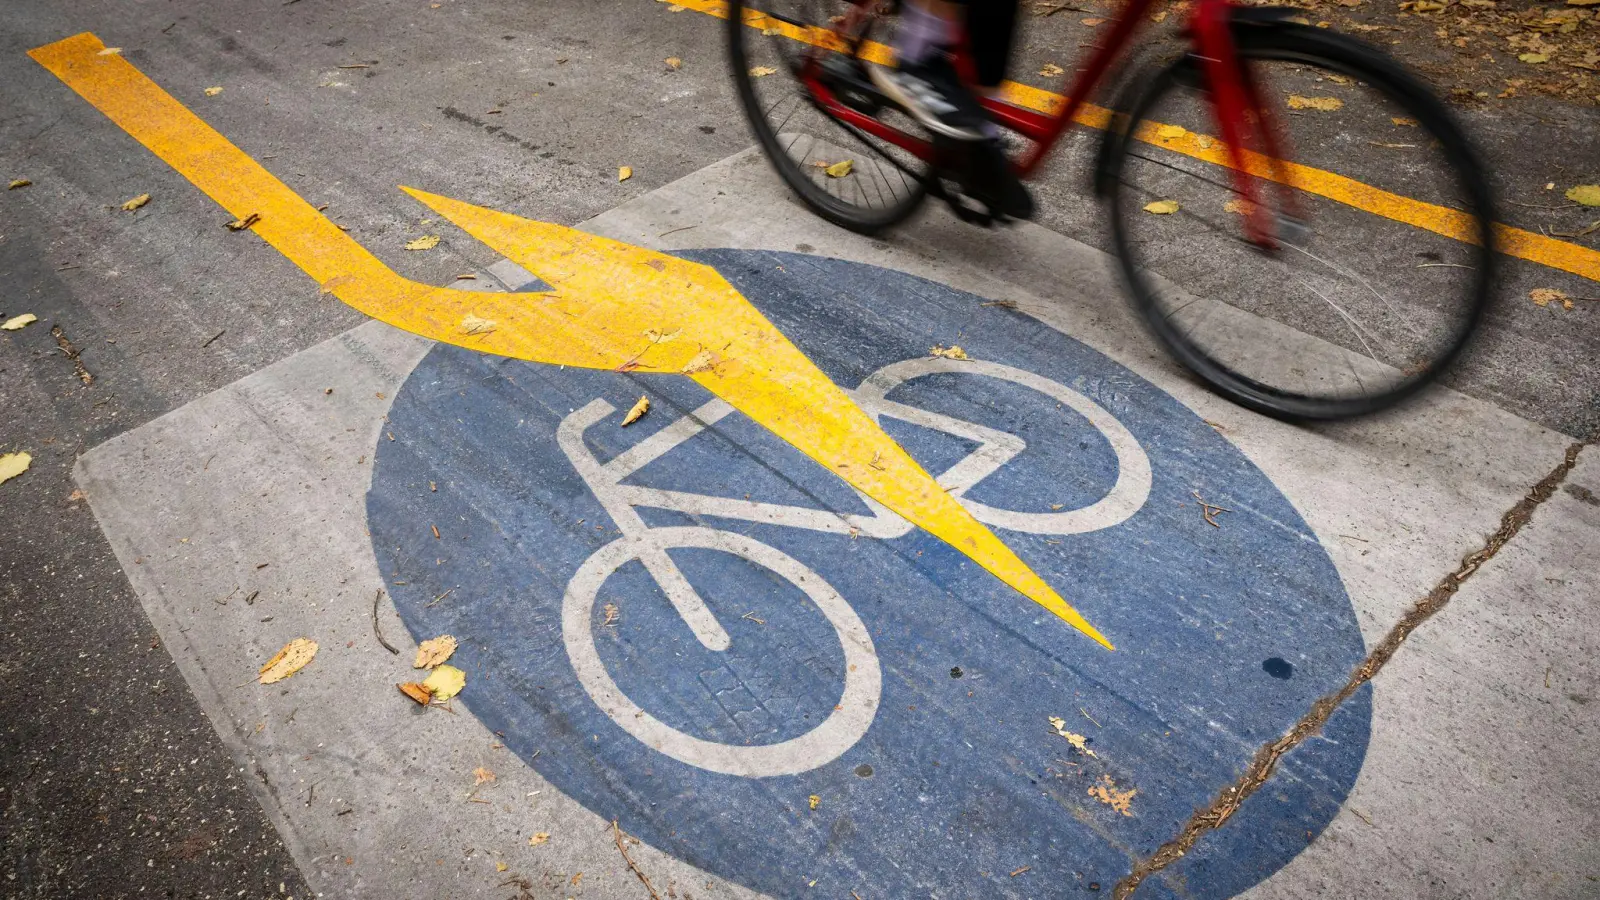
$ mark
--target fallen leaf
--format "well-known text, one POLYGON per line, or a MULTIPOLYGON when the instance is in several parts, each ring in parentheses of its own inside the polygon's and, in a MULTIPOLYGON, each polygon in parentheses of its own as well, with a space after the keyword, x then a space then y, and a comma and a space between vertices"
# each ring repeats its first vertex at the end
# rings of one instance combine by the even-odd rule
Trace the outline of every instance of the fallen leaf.
POLYGON ((618 621, 620 612, 619 608, 615 604, 607 603, 603 608, 605 618, 602 624, 605 626, 612 626, 618 621))
POLYGON ((753 77, 765 77, 777 73, 778 69, 768 66, 757 66, 749 69, 749 74, 753 77))
POLYGON ((1339 109, 1344 105, 1342 100, 1334 97, 1307 97, 1299 95, 1289 95, 1287 102, 1288 107, 1295 110, 1312 109, 1323 111, 1331 111, 1339 109))
POLYGON ((450 635, 444 635, 423 641, 418 646, 413 668, 418 669, 432 669, 447 661, 454 653, 458 645, 456 639, 450 635))
POLYGON ((1577 7, 1583 7, 1600 5, 1600 0, 1566 0, 1566 5, 1577 7))
POLYGON ((502 861, 497 861, 495 864, 497 872, 504 872, 508 870, 509 866, 502 861))
POLYGON ((1213 146, 1214 141, 1210 136, 1204 135, 1197 135, 1195 139, 1197 145, 1202 149, 1209 149, 1213 146))
POLYGON ((474 273, 464 273, 456 276, 456 280, 477 280, 478 276, 474 273))
POLYGON ((450 699, 456 695, 465 687, 465 673, 461 669, 445 664, 437 667, 423 682, 423 686, 429 689, 433 698, 441 701, 450 699))
POLYGON ((227 228, 232 231, 239 231, 247 229, 260 221, 261 217, 259 213, 252 213, 245 217, 227 223, 227 228))
POLYGON ((1529 52, 1520 54, 1517 57, 1519 61, 1529 64, 1541 64, 1549 61, 1549 55, 1545 53, 1537 53, 1529 52))
POLYGON ((31 455, 26 452, 17 452, 0 455, 0 484, 27 471, 31 464, 31 455))
POLYGON ((645 415, 650 410, 650 403, 647 396, 641 395, 638 401, 634 404, 626 415, 621 425, 625 427, 637 421, 645 415))
POLYGON ((1095 27, 1104 23, 1107 19, 1096 17, 1089 17, 1081 20, 1081 24, 1090 27, 1095 27))
POLYGON ((619 183, 630 179, 633 175, 633 169, 629 166, 621 166, 618 170, 617 180, 619 183))
POLYGON ((1600 206, 1600 185, 1577 185, 1564 192, 1567 199, 1585 206, 1600 206))
POLYGON ((853 165, 853 160, 846 160, 826 166, 824 170, 827 175, 834 178, 841 178, 847 176, 852 171, 853 165))
POLYGON ((657 329, 648 329, 643 333, 645 337, 653 343, 658 344, 668 343, 676 339, 681 332, 681 329, 676 329, 671 332, 663 332, 657 329))
POLYGON ((224 91, 224 88, 220 86, 214 86, 203 89, 206 96, 214 96, 218 95, 224 91))
POLYGON ((1039 70, 1039 75, 1045 77, 1057 77, 1065 74, 1065 70, 1057 64, 1051 63, 1047 63, 1039 70))
POLYGON ((1060 717, 1050 717, 1048 721, 1057 735, 1065 739, 1075 749, 1087 756, 1097 758, 1095 752, 1087 746, 1087 737, 1068 731, 1065 727, 1066 721, 1060 717))
POLYGON ((538 846, 547 842, 550 838, 549 833, 540 832, 531 836, 528 842, 530 846, 538 846))
POLYGON ((1416 127, 1418 123, 1417 119, 1405 117, 1391 117, 1392 125, 1406 127, 1416 127))
POLYGON ((1157 130, 1158 137, 1165 139, 1174 139, 1183 137, 1189 132, 1184 127, 1176 125, 1162 125, 1157 130))
POLYGON ((314 641, 304 638, 297 638, 287 644, 259 669, 259 683, 264 685, 279 682, 295 674, 313 660, 318 650, 318 644, 314 641))
POLYGON ((37 315, 30 313, 24 313, 7 320, 2 324, 0 324, 0 330, 13 331, 19 330, 31 323, 37 321, 37 315))
POLYGON ((675 57, 667 57, 664 61, 668 67, 674 70, 680 69, 682 65, 682 61, 681 58, 675 57))
POLYGON ((482 767, 478 767, 474 769, 475 786, 495 781, 496 777, 494 773, 486 768, 482 767))
POLYGON ((952 345, 947 348, 942 345, 937 345, 929 349, 929 356, 954 360, 967 360, 970 358, 963 349, 957 345, 952 345))
POLYGON ((20 178, 11 181, 8 185, 8 190, 13 190, 32 185, 32 181, 24 178, 20 178))
POLYGON ((696 374, 714 369, 718 361, 716 354, 709 350, 701 350, 686 363, 680 370, 682 374, 696 374))
POLYGON ((575 887, 580 885, 584 877, 584 873, 580 871, 574 874, 569 881, 570 885, 575 887))
POLYGON ((1181 208, 1179 203, 1174 200, 1163 200, 1151 202, 1143 207, 1144 211, 1154 214, 1161 215, 1168 215, 1176 212, 1181 208))
POLYGON ((107 47, 95 54, 100 56, 117 55, 121 54, 123 48, 117 47, 107 47))
POLYGON ((809 808, 813 810, 817 809, 821 801, 821 796, 813 794, 808 797, 809 808))
POLYGON ((496 322, 469 314, 462 319, 461 327, 465 335, 483 335, 491 333, 495 330, 496 322))
POLYGON ((137 196, 127 201, 120 206, 124 211, 134 211, 142 207, 150 202, 152 198, 150 194, 146 193, 137 196))
POLYGON ((1113 808, 1125 816, 1132 817, 1131 806, 1131 801, 1137 793, 1137 789, 1118 790, 1116 783, 1109 775, 1102 775, 1102 784, 1087 789, 1088 795, 1113 808))
POLYGON ((1553 302, 1559 303, 1564 309, 1573 309, 1572 299, 1562 291, 1548 288, 1537 288, 1530 291, 1529 296, 1533 303, 1541 307, 1547 307, 1553 302))
POLYGON ((427 235, 405 243, 405 249, 409 251, 424 251, 433 249, 440 243, 440 236, 436 235, 427 235))
POLYGON ((407 696, 422 706, 428 706, 432 697, 432 693, 424 684, 417 682, 408 682, 404 683, 397 683, 396 687, 407 696))
POLYGON ((1226 202, 1224 206, 1225 211, 1241 215, 1249 215, 1254 209, 1254 204, 1245 199, 1236 197, 1226 202))

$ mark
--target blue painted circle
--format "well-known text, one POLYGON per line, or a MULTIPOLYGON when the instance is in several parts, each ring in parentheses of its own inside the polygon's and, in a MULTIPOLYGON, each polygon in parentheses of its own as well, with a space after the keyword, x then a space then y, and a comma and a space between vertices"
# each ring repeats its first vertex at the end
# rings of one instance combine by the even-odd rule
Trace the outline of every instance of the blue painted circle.
MULTIPOLYGON (((685 254, 715 267, 840 385, 853 388, 878 369, 954 341, 973 356, 1039 374, 1074 389, 1116 417, 1146 452, 1153 476, 1149 498, 1131 519, 1096 532, 1058 536, 995 531, 1120 648, 1109 653, 921 531, 883 540, 649 508, 636 510, 648 528, 703 526, 748 537, 791 557, 838 590, 868 629, 882 672, 881 703, 866 735, 831 762, 798 774, 755 778, 709 772, 647 747, 600 709, 578 681, 563 642, 563 594, 587 559, 619 537, 618 529, 557 443, 559 423, 600 397, 616 408, 582 435, 584 451, 605 463, 712 399, 688 378, 532 366, 439 344, 418 366, 394 401, 367 502, 374 549, 399 611, 415 637, 456 634, 469 709, 556 787, 660 849, 725 878, 779 897, 1024 897, 1105 891, 1241 773, 1258 747, 1282 734, 1319 697, 1340 686, 1365 652, 1354 612, 1328 555, 1290 503, 1239 451, 1177 401, 1113 361, 1033 319, 925 280, 865 265, 792 254, 718 250, 685 254), (619 420, 642 392, 655 403, 650 415, 625 430, 619 420), (1054 733, 1051 716, 1088 739, 1088 756, 1054 733), (1227 511, 1210 525, 1193 492, 1227 511)), ((844 652, 832 624, 800 589, 762 566, 714 548, 667 551, 732 638, 725 652, 703 648, 640 561, 622 562, 599 586, 589 617, 596 653, 620 691, 666 726, 704 741, 749 747, 802 736, 832 713, 844 683, 844 652)), ((1223 830, 1146 888, 1150 896, 1230 897, 1280 869, 1326 826, 1353 785, 1366 749, 1371 707, 1363 690, 1223 830)), ((992 378, 938 374, 901 384, 888 398, 1020 436, 1027 449, 968 494, 987 505, 1037 514, 1089 505, 1107 492, 1119 473, 1113 445, 1080 414, 1032 390, 992 378)), ((867 509, 846 485, 736 412, 632 473, 623 484, 854 513, 867 509)), ((942 472, 974 450, 970 440, 888 419, 884 427, 931 471, 942 472)))

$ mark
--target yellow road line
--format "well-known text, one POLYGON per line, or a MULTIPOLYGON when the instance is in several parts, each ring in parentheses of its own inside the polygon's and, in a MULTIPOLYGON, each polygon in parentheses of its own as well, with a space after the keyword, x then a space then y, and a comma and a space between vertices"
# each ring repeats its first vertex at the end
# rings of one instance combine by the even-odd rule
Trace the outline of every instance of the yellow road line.
MULTIPOLYGON (((1279 182, 1378 216, 1467 243, 1478 244, 1477 229, 1471 219, 1459 211, 1389 192, 1342 175, 1291 162, 1283 163, 1280 171, 1267 157, 1247 152, 1245 170, 1258 177, 1279 182)), ((1500 252, 1600 282, 1600 251, 1496 222, 1493 227, 1500 252)), ((1147 123, 1134 134, 1137 139, 1219 166, 1231 167, 1222 143, 1214 138, 1189 133, 1177 138, 1161 138, 1157 132, 1161 123, 1147 123)), ((1065 99, 1059 94, 1008 81, 1002 87, 1001 98, 1012 104, 1047 114, 1058 114, 1065 99)), ((823 36, 746 11, 745 23, 753 28, 776 31, 793 40, 815 44, 832 43, 823 36)), ((1076 123, 1100 129, 1109 127, 1111 111, 1086 103, 1074 117, 1076 123)), ((681 6, 721 18, 727 18, 727 7, 723 0, 675 0, 681 6)), ((887 63, 892 56, 885 46, 869 41, 864 57, 875 63, 887 63)))
POLYGON ((686 375, 887 508, 939 538, 1110 650, 1112 645, 1005 544, 977 520, 713 268, 649 250, 411 189, 406 192, 476 238, 544 279, 554 289, 541 295, 460 291, 413 282, 395 273, 287 186, 117 54, 103 54, 100 39, 87 32, 31 51, 29 55, 236 218, 256 217, 252 230, 341 300, 375 319, 432 339, 528 361, 592 368, 686 375))

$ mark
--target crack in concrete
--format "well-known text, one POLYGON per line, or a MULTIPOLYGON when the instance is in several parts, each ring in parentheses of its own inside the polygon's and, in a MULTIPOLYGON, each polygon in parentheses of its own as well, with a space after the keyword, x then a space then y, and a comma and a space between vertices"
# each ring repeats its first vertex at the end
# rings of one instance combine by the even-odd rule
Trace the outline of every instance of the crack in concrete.
POLYGON ((1456 570, 1447 574, 1406 613, 1354 671, 1343 688, 1316 701, 1307 713, 1285 735, 1258 750, 1249 767, 1234 784, 1224 789, 1208 807, 1197 810, 1179 834, 1140 862, 1113 888, 1113 900, 1127 900, 1144 880, 1180 860, 1205 833, 1221 828, 1249 797, 1272 777, 1279 760, 1308 738, 1319 732, 1334 712, 1364 684, 1375 678, 1415 629, 1444 608, 1465 582, 1529 522, 1534 511, 1555 492, 1574 466, 1585 442, 1570 444, 1562 461, 1502 516, 1498 529, 1490 535, 1481 547, 1465 556, 1456 570))

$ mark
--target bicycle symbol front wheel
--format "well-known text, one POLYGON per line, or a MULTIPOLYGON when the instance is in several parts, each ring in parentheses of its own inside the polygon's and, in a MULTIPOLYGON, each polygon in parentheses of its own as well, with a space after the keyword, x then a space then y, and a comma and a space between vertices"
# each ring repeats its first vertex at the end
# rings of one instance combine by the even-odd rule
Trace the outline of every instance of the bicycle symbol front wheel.
POLYGON ((831 762, 857 743, 871 726, 881 695, 881 671, 873 644, 864 623, 841 595, 818 574, 782 551, 741 534, 701 527, 652 528, 636 538, 623 537, 599 549, 581 565, 568 584, 564 600, 562 624, 564 645, 579 682, 603 712, 625 731, 648 746, 683 763, 719 773, 748 777, 763 777, 798 774, 831 762), (844 688, 831 714, 820 724, 800 736, 774 744, 747 746, 722 743, 688 735, 655 718, 627 696, 612 678, 598 652, 593 634, 594 608, 600 589, 610 576, 645 549, 644 540, 657 549, 700 548, 730 553, 768 570, 801 590, 834 628, 843 652, 844 688))

